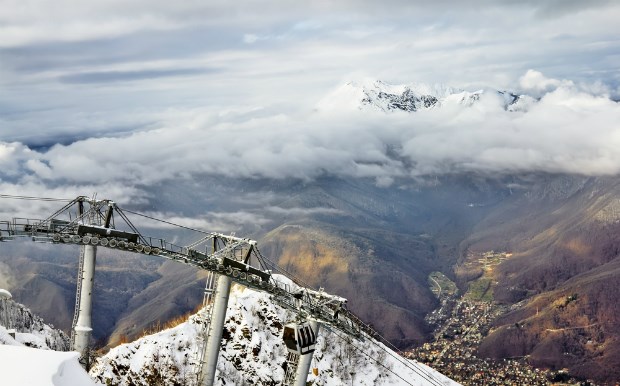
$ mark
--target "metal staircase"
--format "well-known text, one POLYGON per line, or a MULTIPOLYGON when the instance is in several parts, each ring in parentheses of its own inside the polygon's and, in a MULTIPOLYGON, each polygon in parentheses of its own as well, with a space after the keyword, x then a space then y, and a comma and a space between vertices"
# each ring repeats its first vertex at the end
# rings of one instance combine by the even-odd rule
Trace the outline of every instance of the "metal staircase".
POLYGON ((295 353, 288 352, 286 361, 287 367, 285 375, 283 384, 287 386, 291 386, 294 384, 298 365, 299 361, 299 355, 295 353))

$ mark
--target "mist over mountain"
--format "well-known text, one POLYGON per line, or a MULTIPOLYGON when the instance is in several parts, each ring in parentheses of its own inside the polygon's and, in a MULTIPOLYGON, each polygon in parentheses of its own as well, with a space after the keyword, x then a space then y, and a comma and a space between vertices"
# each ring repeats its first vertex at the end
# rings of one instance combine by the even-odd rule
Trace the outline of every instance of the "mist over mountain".
MULTIPOLYGON (((57 197, 69 197, 94 191, 122 202, 148 202, 157 196, 151 189, 161 185, 180 183, 188 185, 194 180, 208 176, 215 179, 230 178, 270 179, 277 183, 288 178, 308 181, 327 176, 346 178, 373 178, 379 186, 386 186, 399 178, 412 180, 436 175, 470 173, 493 175, 545 172, 591 175, 612 175, 619 172, 618 141, 615 124, 620 116, 620 105, 609 98, 609 94, 590 85, 548 78, 536 71, 528 71, 512 91, 479 90, 463 91, 443 86, 404 85, 392 86, 382 82, 350 83, 340 87, 317 103, 315 109, 284 114, 269 108, 237 109, 221 112, 199 109, 173 121, 162 119, 157 126, 123 135, 103 135, 35 151, 25 143, 14 141, 0 143, 0 187, 5 192, 35 195, 42 191, 57 197)), ((3 213, 14 213, 16 203, 6 203, 3 213)))

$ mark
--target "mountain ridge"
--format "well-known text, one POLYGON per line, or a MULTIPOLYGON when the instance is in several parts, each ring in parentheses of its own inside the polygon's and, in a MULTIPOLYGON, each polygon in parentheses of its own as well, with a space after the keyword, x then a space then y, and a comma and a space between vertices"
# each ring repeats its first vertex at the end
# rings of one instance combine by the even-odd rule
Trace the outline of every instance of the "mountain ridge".
POLYGON ((398 111, 414 112, 452 106, 470 107, 479 102, 482 96, 489 93, 501 98, 505 110, 510 112, 525 111, 537 100, 533 97, 525 94, 518 94, 503 90, 481 89, 470 91, 455 88, 442 84, 411 83, 395 85, 379 80, 366 79, 360 82, 350 81, 332 91, 317 103, 317 111, 332 111, 357 109, 362 110, 374 110, 386 113, 398 111))

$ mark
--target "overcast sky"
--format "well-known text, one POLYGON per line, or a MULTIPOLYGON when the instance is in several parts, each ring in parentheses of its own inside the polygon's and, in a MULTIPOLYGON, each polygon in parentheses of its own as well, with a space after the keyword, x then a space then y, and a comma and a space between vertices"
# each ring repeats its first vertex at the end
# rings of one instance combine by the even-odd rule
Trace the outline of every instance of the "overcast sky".
POLYGON ((441 1, 388 0, 384 1, 201 1, 137 0, 77 1, 0 0, 0 192, 63 196, 103 189, 107 195, 140 195, 140 186, 202 173, 279 178, 286 177, 313 178, 322 173, 376 178, 378 184, 388 185, 395 178, 463 170, 569 172, 596 175, 620 172, 620 112, 616 100, 620 95, 620 3, 611 0, 441 1), (423 114, 380 114, 356 111, 325 114, 315 111, 316 104, 347 82, 371 78, 397 84, 414 82, 441 83, 469 90, 490 88, 524 92, 543 99, 527 113, 507 113, 490 93, 476 108, 465 111, 436 111, 423 114), (386 149, 397 149, 398 158, 387 156, 386 149))

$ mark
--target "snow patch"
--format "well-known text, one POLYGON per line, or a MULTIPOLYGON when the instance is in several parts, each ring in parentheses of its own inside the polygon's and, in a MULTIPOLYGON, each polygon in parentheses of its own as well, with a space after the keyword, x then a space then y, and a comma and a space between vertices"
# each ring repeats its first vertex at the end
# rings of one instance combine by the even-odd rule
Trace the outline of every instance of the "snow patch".
POLYGON ((2 385, 21 386, 92 386, 97 385, 78 363, 78 352, 62 352, 7 345, 0 345, 0 376, 2 380, 2 385))

